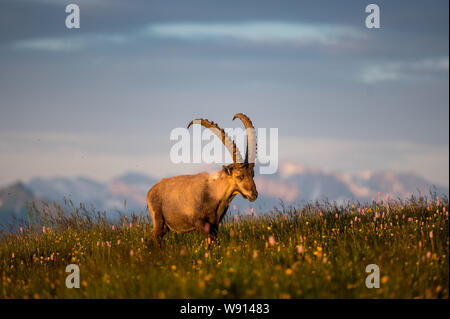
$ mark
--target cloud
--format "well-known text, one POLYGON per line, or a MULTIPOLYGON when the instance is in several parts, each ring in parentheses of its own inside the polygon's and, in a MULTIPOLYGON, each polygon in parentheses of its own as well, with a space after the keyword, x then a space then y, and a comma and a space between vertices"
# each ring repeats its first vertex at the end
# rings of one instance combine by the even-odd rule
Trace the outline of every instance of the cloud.
POLYGON ((381 170, 392 170, 398 172, 413 172, 424 177, 435 184, 448 187, 449 179, 449 144, 434 145, 398 140, 372 140, 328 138, 281 137, 279 144, 280 161, 285 160, 292 160, 328 171, 339 171, 353 173, 359 173, 366 170, 376 171, 381 170))
POLYGON ((275 42, 309 44, 318 44, 327 45, 334 44, 347 39, 356 39, 362 36, 355 28, 339 25, 297 23, 279 22, 257 21, 256 22, 206 23, 165 23, 150 25, 145 29, 146 33, 152 35, 163 38, 167 38, 198 41, 205 40, 236 40, 256 42, 275 42))
POLYGON ((38 39, 33 39, 18 41, 14 43, 13 47, 19 49, 29 50, 48 51, 71 51, 78 50, 82 48, 86 45, 86 40, 82 38, 69 39, 67 38, 42 38, 38 39))
POLYGON ((189 41, 238 41, 256 43, 276 43, 302 45, 340 45, 344 42, 361 38, 361 33, 354 28, 340 25, 270 22, 261 21, 259 22, 224 23, 157 23, 134 29, 126 33, 88 33, 74 36, 58 37, 45 37, 20 40, 12 43, 12 47, 16 49, 60 52, 75 51, 101 45, 116 45, 125 44, 133 41, 145 43, 150 39, 165 39, 189 41))
POLYGON ((107 44, 125 44, 129 39, 126 35, 120 34, 87 34, 85 35, 69 36, 65 37, 43 38, 39 38, 20 40, 13 43, 12 46, 14 49, 25 50, 44 51, 63 52, 78 51, 88 47, 107 44))
POLYGON ((381 82, 402 80, 407 78, 410 79, 418 79, 427 77, 431 75, 446 73, 449 71, 449 57, 441 57, 439 58, 431 58, 410 62, 392 62, 388 63, 371 65, 366 67, 362 70, 361 77, 362 83, 371 84, 381 82))
MULTIPOLYGON (((102 181, 106 181, 127 171, 139 171, 158 177, 198 172, 205 169, 209 171, 220 166, 199 164, 174 164, 170 162, 169 155, 170 148, 174 143, 169 141, 169 136, 148 136, 118 133, 98 134, 74 134, 27 132, 11 132, 0 135, 0 166, 3 168, 0 175, 0 185, 15 181, 20 178, 25 181, 35 176, 47 177, 58 176, 88 176, 102 181)), ((363 171, 392 170, 398 172, 414 172, 439 185, 448 187, 449 167, 449 145, 434 145, 392 140, 380 140, 376 141, 352 139, 323 138, 279 137, 279 162, 289 160, 306 164, 328 172, 337 171, 355 174, 363 171)), ((294 169, 306 169, 301 166, 294 169)), ((286 174, 286 170, 279 173, 286 174)))
POLYGON ((157 177, 161 177, 178 174, 198 172, 200 170, 211 170, 213 165, 195 164, 175 164, 170 161, 168 147, 171 147, 169 136, 146 136, 120 133, 114 134, 110 133, 106 134, 43 132, 3 132, 0 137, 0 185, 7 184, 19 180, 27 181, 34 177, 43 177, 47 178, 56 176, 71 177, 87 176, 105 182, 125 172, 134 171, 140 172, 157 177))

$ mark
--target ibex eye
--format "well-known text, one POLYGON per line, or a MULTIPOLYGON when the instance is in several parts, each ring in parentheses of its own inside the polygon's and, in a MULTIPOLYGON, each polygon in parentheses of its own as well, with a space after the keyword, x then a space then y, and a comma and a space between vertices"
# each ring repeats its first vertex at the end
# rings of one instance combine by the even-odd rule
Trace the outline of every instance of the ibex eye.
POLYGON ((239 181, 240 180, 243 180, 244 176, 242 175, 238 176, 239 181))

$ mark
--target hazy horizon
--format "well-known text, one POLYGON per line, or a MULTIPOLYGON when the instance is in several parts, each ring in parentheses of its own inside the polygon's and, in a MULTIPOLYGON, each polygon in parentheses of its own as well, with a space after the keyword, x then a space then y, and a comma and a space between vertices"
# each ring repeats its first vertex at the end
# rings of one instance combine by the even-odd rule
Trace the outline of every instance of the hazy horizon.
POLYGON ((55 0, 8 0, 0 2, 0 166, 0 186, 34 177, 85 176, 101 181, 107 181, 126 172, 137 171, 156 177, 199 171, 199 167, 169 163, 169 149, 175 143, 168 139, 172 129, 185 126, 194 118, 208 118, 226 128, 240 126, 232 117, 240 111, 251 117, 255 127, 279 128, 279 162, 290 160, 321 169, 355 174, 365 170, 380 171, 413 172, 437 185, 449 188, 449 66, 448 1, 427 2, 423 1, 378 1, 381 11, 381 30, 367 29, 364 24, 366 3, 362 1, 339 3, 332 1, 311 2, 231 1, 216 3, 201 1, 163 3, 155 1, 77 1, 81 12, 81 29, 69 31, 65 26, 65 3, 55 0))

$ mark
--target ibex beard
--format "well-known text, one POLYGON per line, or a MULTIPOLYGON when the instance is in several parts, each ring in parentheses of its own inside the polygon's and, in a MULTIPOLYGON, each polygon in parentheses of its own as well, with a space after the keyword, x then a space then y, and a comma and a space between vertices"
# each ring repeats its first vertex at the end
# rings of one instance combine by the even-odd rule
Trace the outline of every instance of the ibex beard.
POLYGON ((247 131, 247 148, 244 162, 235 144, 224 131, 214 122, 204 119, 191 121, 188 128, 194 123, 198 123, 207 128, 211 129, 221 140, 232 156, 233 163, 223 167, 220 171, 209 173, 205 172, 193 175, 181 175, 163 179, 153 186, 147 194, 148 207, 153 220, 153 234, 157 245, 161 247, 161 240, 169 229, 178 232, 185 232, 197 230, 207 235, 209 239, 213 240, 217 238, 218 227, 228 209, 230 203, 237 194, 239 194, 253 203, 258 195, 254 181, 254 163, 256 156, 256 142, 255 131, 252 123, 246 115, 238 112, 233 119, 238 118, 242 121, 247 131))

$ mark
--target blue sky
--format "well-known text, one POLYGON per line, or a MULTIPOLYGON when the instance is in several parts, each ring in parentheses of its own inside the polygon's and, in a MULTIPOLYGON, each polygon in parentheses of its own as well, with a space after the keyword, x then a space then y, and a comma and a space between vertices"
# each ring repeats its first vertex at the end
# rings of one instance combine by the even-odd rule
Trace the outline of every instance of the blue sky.
POLYGON ((184 127, 192 118, 207 117, 226 127, 236 126, 231 117, 238 112, 248 113, 257 127, 278 127, 280 137, 280 159, 289 159, 326 169, 347 171, 376 170, 414 171, 435 183, 448 186, 449 172, 449 69, 448 1, 378 1, 381 11, 381 30, 368 29, 364 26, 366 1, 151 1, 80 0, 81 29, 68 31, 65 26, 65 7, 71 1, 43 0, 5 0, 0 3, 0 147, 1 184, 37 176, 74 176, 83 175, 105 180, 129 170, 160 176, 197 170, 198 166, 168 164, 170 130, 176 127, 184 127))

